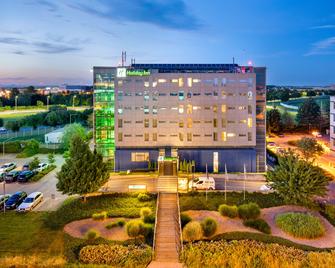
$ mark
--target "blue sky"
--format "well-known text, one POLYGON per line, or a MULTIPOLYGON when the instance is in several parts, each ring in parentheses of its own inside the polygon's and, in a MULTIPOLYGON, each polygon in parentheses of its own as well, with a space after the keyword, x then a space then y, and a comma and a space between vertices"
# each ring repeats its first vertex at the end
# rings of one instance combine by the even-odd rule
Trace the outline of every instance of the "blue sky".
POLYGON ((335 84, 335 0, 256 0, 252 1, 238 0, 96 0, 75 0, 13 0, 0 2, 0 84, 52 84, 71 83, 90 84, 92 80, 90 70, 92 66, 111 66, 119 64, 122 50, 126 50, 129 62, 131 58, 136 58, 137 63, 156 63, 160 62, 173 63, 229 63, 235 56, 235 61, 242 65, 251 60, 256 66, 266 66, 268 69, 267 84, 296 85, 324 85, 335 84))

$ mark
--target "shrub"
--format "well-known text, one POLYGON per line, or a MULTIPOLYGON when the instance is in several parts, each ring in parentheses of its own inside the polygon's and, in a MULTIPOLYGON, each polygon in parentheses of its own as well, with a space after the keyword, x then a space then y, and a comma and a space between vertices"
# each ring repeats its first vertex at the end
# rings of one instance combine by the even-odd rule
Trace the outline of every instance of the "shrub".
POLYGON ((217 228, 217 223, 215 219, 208 217, 202 221, 201 225, 203 232, 204 236, 209 237, 213 235, 216 232, 217 228))
POLYGON ((139 236, 140 235, 142 230, 141 229, 143 224, 142 221, 138 220, 132 220, 128 222, 127 223, 125 227, 126 227, 126 231, 129 237, 135 237, 135 238, 139 236))
POLYGON ((120 219, 116 221, 116 223, 119 227, 123 227, 126 223, 127 222, 123 219, 120 219))
POLYGON ((145 223, 140 225, 140 234, 144 236, 145 240, 145 241, 147 244, 151 244, 153 239, 154 233, 154 225, 152 224, 145 223))
POLYGON ((151 255, 152 253, 150 247, 143 245, 131 245, 127 246, 117 245, 99 244, 101 245, 91 245, 83 247, 80 251, 79 255, 79 259, 82 263, 89 264, 95 264, 110 265, 114 267, 146 267, 151 260, 151 255))
POLYGON ((98 231, 94 230, 95 229, 91 229, 87 231, 85 235, 85 238, 89 240, 93 240, 99 237, 100 236, 98 231))
POLYGON ((107 229, 111 229, 114 228, 118 226, 117 222, 112 222, 105 225, 106 230, 107 229))
POLYGON ((183 229, 185 225, 191 221, 192 221, 191 217, 187 214, 185 213, 181 213, 180 216, 181 222, 181 226, 183 229))
POLYGON ((332 220, 333 221, 335 221, 335 205, 327 204, 325 207, 325 212, 326 216, 332 220))
POLYGON ((200 223, 196 221, 192 221, 185 225, 185 226, 183 230, 183 236, 184 240, 188 241, 192 241, 199 240, 202 238, 203 234, 202 228, 200 223))
POLYGON ((92 214, 92 219, 95 220, 105 220, 107 217, 107 212, 103 211, 104 212, 96 213, 92 214))
POLYGON ((151 223, 151 224, 155 223, 155 215, 153 214, 149 214, 151 215, 144 216, 143 221, 145 223, 151 223))
POLYGON ((294 237, 305 238, 310 238, 308 239, 319 237, 325 233, 325 229, 320 220, 316 217, 306 213, 296 212, 288 212, 290 213, 285 213, 277 215, 275 219, 276 225, 280 228, 285 232, 294 236, 294 237))
POLYGON ((145 193, 139 193, 137 197, 139 201, 143 202, 150 201, 152 199, 151 196, 145 193))
POLYGON ((260 209, 258 205, 258 204, 251 202, 247 204, 243 204, 238 207, 238 212, 239 216, 243 219, 252 219, 257 218, 260 214, 260 209))
POLYGON ((267 222, 265 220, 261 219, 247 219, 249 220, 245 220, 243 223, 245 226, 253 228, 267 234, 269 234, 271 233, 271 229, 267 222))
POLYGON ((142 207, 144 208, 141 208, 140 212, 140 216, 143 218, 152 214, 152 210, 151 209, 147 207, 142 207))
POLYGON ((238 211, 237 206, 234 205, 230 206, 225 204, 221 204, 223 205, 220 205, 218 211, 219 209, 219 213, 223 216, 227 216, 231 218, 234 218, 238 216, 238 211))

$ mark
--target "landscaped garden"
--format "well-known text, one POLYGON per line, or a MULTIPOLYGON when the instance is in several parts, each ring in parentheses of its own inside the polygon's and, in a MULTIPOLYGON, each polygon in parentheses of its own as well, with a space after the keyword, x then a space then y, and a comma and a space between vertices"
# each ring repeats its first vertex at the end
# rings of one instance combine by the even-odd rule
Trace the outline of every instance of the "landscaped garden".
MULTIPOLYGON (((33 267, 44 263, 47 267, 57 266, 61 267, 66 264, 101 264, 128 267, 144 267, 150 262, 152 253, 150 245, 152 241, 156 196, 151 194, 142 195, 135 193, 127 194, 110 194, 87 197, 85 201, 79 197, 68 198, 56 212, 33 212, 26 214, 18 214, 14 212, 8 212, 0 218, 0 230, 1 250, 0 267, 5 267, 11 265, 26 263, 33 267), (91 227, 83 231, 83 235, 76 235, 72 236, 66 232, 65 226, 82 220, 92 222, 91 227), (110 252, 111 254, 108 260, 103 257, 102 252, 110 252), (99 231, 99 226, 110 236, 104 236, 99 231), (118 236, 122 233, 121 239, 115 239, 114 231, 118 236)), ((80 234, 80 229, 74 229, 80 234)))

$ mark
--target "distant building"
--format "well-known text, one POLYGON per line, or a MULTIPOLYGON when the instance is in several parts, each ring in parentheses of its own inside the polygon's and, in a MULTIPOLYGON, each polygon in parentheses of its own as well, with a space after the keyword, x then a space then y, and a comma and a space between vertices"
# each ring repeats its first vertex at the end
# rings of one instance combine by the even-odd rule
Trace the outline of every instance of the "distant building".
POLYGON ((82 85, 65 85, 66 92, 67 91, 73 93, 88 93, 92 92, 93 87, 92 86, 82 85))
POLYGON ((265 67, 241 66, 234 64, 134 64, 126 67, 94 67, 95 144, 98 151, 102 153, 105 158, 115 158, 115 170, 142 169, 148 167, 148 162, 154 163, 161 157, 175 157, 182 161, 195 161, 196 171, 205 171, 207 164, 209 172, 223 172, 226 164, 229 172, 243 172, 244 164, 248 172, 264 172, 266 167, 265 125, 266 85, 266 71, 265 67))
POLYGON ((335 150, 335 96, 331 96, 330 99, 330 133, 330 148, 333 150, 335 150))
POLYGON ((62 138, 64 133, 64 128, 60 128, 46 134, 45 135, 45 143, 48 144, 57 144, 61 143, 62 138))

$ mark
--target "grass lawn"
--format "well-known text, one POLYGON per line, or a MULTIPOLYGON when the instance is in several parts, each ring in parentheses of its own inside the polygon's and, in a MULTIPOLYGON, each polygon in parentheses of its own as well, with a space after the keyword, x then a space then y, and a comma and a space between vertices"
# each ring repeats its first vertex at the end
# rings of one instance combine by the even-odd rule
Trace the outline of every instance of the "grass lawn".
MULTIPOLYGON (((45 134, 42 134, 38 135, 32 135, 20 136, 10 139, 10 141, 22 141, 27 140, 34 139, 40 142, 44 142, 45 140, 45 134)), ((8 139, 7 137, 3 138, 0 138, 0 142, 2 142, 8 139)))
POLYGON ((39 112, 33 112, 17 113, 9 113, 11 114, 3 113, 3 115, 0 111, 0 118, 4 119, 4 123, 8 122, 9 121, 13 121, 20 120, 25 117, 31 115, 33 115, 39 112))

